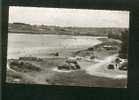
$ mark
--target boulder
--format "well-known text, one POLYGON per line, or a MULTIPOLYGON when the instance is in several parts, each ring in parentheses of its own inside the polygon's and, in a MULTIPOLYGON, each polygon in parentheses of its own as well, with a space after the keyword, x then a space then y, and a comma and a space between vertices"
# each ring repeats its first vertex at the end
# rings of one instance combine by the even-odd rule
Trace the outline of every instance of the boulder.
POLYGON ((34 61, 42 61, 42 59, 41 58, 33 57, 19 57, 19 60, 23 60, 34 61))
POLYGON ((60 70, 70 70, 70 67, 65 65, 59 65, 58 68, 60 70))
POLYGON ((95 48, 91 47, 87 49, 90 51, 94 51, 94 49, 95 48))
POLYGON ((94 59, 95 57, 96 56, 92 55, 91 54, 90 59, 94 59))
POLYGON ((107 50, 113 50, 114 48, 110 45, 104 45, 103 48, 107 50))
POLYGON ((109 64, 107 68, 113 70, 115 68, 113 64, 109 64))
POLYGON ((122 64, 121 65, 119 68, 119 70, 127 70, 128 64, 128 62, 125 62, 122 64))
POLYGON ((78 63, 74 65, 76 66, 76 69, 80 69, 80 65, 78 63))
POLYGON ((58 69, 61 70, 75 70, 80 69, 80 67, 78 63, 76 62, 72 63, 74 62, 66 62, 65 64, 61 65, 58 66, 58 69))
POLYGON ((59 53, 57 51, 56 53, 52 53, 49 55, 55 56, 59 56, 59 53))
POLYGON ((69 58, 64 62, 68 63, 72 63, 76 64, 77 62, 76 58, 73 58, 71 57, 69 58))

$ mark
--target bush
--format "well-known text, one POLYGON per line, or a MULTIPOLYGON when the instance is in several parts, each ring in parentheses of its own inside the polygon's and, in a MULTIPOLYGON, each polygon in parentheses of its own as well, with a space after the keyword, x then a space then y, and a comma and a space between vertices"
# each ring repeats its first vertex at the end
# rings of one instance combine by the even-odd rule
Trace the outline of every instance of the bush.
POLYGON ((119 52, 119 57, 125 59, 129 58, 128 57, 128 30, 126 30, 122 32, 121 40, 122 42, 121 46, 121 50, 119 52))
POLYGON ((19 60, 23 60, 36 61, 42 61, 42 59, 41 58, 33 57, 20 57, 19 60))
POLYGON ((75 70, 80 69, 80 67, 78 63, 77 62, 75 63, 68 63, 66 62, 65 64, 58 66, 58 69, 61 70, 75 70))
POLYGON ((27 62, 19 61, 15 60, 15 61, 10 62, 10 67, 15 70, 23 72, 36 71, 41 71, 41 69, 37 66, 27 62))
POLYGON ((108 67, 108 69, 114 69, 114 65, 113 64, 109 64, 108 67))
POLYGON ((87 49, 90 51, 93 51, 94 49, 95 48, 91 47, 87 49))
POLYGON ((128 62, 126 62, 122 64, 119 68, 119 70, 127 70, 128 64, 128 62))

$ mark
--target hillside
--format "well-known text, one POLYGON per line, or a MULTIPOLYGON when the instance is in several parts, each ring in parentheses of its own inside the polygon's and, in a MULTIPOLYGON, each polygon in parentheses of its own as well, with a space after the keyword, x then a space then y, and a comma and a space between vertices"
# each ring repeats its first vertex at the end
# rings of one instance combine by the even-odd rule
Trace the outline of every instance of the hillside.
POLYGON ((110 33, 119 35, 124 29, 125 28, 96 28, 86 27, 88 28, 84 27, 66 27, 54 26, 38 25, 33 25, 22 23, 9 23, 9 25, 8 29, 9 33, 22 33, 37 34, 51 34, 66 35, 81 35, 96 36, 106 36, 110 33))

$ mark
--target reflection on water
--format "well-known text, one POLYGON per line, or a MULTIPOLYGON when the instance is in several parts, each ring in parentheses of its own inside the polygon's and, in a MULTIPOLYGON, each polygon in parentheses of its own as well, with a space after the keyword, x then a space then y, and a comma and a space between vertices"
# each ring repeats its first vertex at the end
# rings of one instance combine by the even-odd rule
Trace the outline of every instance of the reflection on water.
POLYGON ((97 37, 89 36, 79 36, 61 35, 50 35, 44 34, 46 35, 38 34, 33 35, 31 34, 13 34, 13 33, 8 35, 8 58, 16 58, 22 56, 32 56, 43 57, 47 56, 48 53, 58 52, 71 51, 77 51, 77 50, 85 48, 96 45, 96 44, 101 43, 98 39, 97 41, 97 37))

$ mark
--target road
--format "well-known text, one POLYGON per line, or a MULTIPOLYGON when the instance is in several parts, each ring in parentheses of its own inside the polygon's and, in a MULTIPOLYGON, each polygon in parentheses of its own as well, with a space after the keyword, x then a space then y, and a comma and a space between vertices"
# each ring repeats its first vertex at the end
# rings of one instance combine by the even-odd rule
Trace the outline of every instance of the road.
POLYGON ((127 72, 118 70, 119 69, 109 70, 107 68, 108 64, 109 64, 116 59, 117 55, 115 54, 116 55, 112 55, 107 57, 103 60, 100 60, 98 63, 94 64, 88 66, 87 69, 85 69, 88 74, 95 76, 104 77, 116 79, 120 79, 127 78, 127 72))

